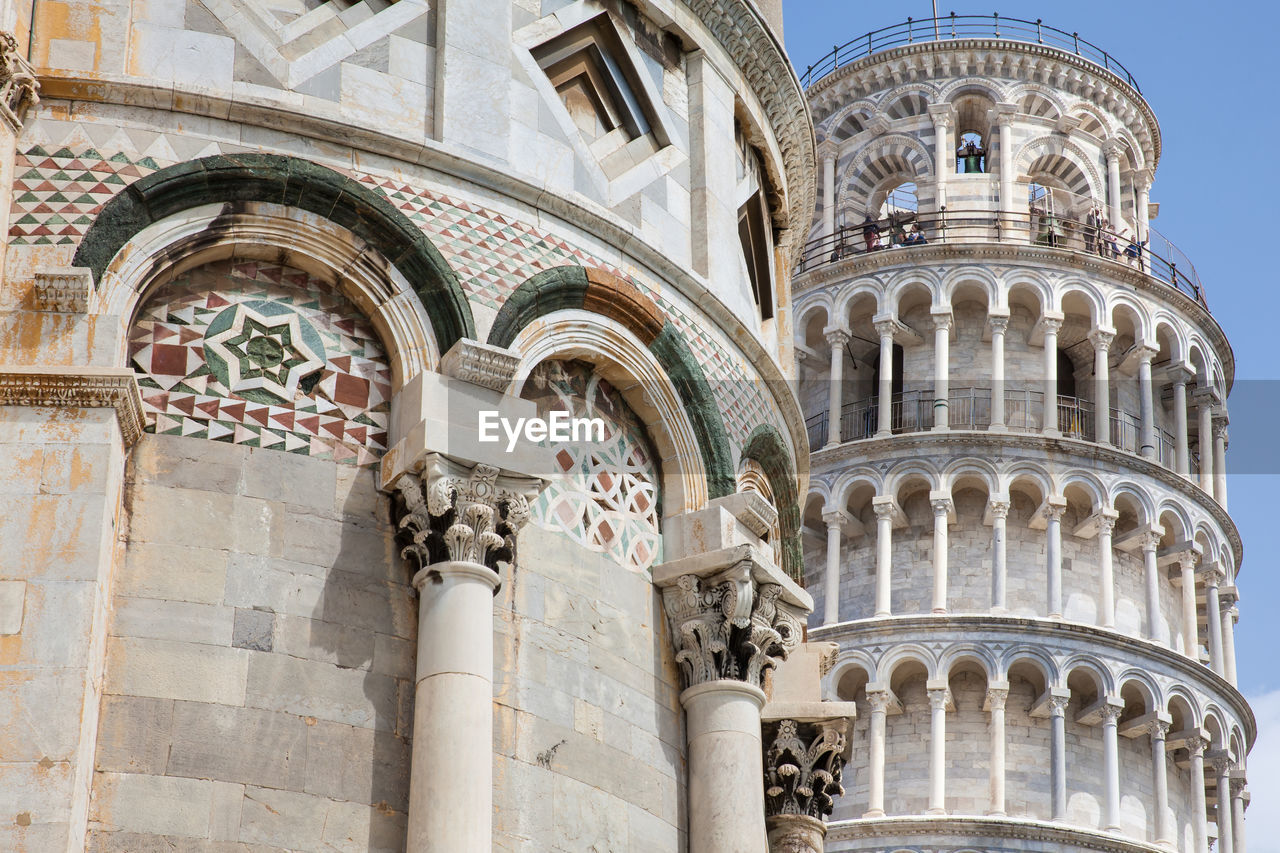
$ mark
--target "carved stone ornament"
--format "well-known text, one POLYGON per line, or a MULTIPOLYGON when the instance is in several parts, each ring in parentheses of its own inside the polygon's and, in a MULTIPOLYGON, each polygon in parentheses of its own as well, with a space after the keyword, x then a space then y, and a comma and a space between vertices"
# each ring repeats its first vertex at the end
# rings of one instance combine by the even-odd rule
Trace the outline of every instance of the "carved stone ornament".
POLYGON ((411 539, 402 550, 403 556, 416 562, 417 570, 439 562, 458 561, 477 563, 498 572, 498 563, 513 561, 516 535, 530 516, 529 503, 541 489, 541 481, 530 478, 504 476, 501 469, 483 464, 470 466, 435 456, 429 459, 420 475, 402 477, 397 485, 404 509, 398 528, 411 539))
POLYGON ((673 631, 677 659, 682 671, 686 688, 718 679, 735 679, 762 688, 765 675, 799 643, 802 635, 801 623, 790 607, 779 600, 783 590, 780 585, 767 583, 756 585, 751 576, 751 560, 745 560, 718 574, 705 578, 693 574, 683 575, 663 591, 665 609, 673 631))
POLYGON ((765 815, 804 815, 818 820, 832 813, 835 798, 845 794, 841 782, 846 744, 844 731, 847 724, 844 719, 812 723, 785 719, 764 724, 765 815))
POLYGON ((28 110, 39 102, 38 91, 39 85, 34 69, 21 54, 16 38, 8 32, 0 32, 0 113, 13 132, 17 133, 22 127, 28 110))
POLYGON ((87 313, 93 288, 90 269, 84 268, 67 268, 65 269, 41 271, 36 273, 34 279, 34 290, 36 306, 43 311, 67 313, 87 313))
POLYGON ((125 369, 65 368, 10 368, 0 371, 0 405, 39 407, 78 408, 114 408, 125 446, 133 446, 142 435, 144 424, 141 399, 133 372, 125 369))
POLYGON ((449 376, 500 392, 506 392, 520 363, 520 354, 516 351, 465 338, 459 340, 442 358, 441 371, 449 376))

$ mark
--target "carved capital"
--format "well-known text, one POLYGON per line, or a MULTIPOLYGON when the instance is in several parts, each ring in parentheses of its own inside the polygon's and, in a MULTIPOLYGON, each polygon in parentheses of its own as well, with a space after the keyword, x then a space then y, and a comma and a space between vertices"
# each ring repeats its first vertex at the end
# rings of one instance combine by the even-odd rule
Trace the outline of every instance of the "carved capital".
POLYGON ((881 339, 888 338, 894 338, 898 329, 898 321, 891 319, 886 320, 881 320, 874 323, 875 330, 881 339))
POLYGON ((0 33, 0 113, 15 135, 23 126, 28 110, 39 102, 39 83, 33 68, 22 55, 15 37, 9 33, 0 33))
POLYGON ((102 368, 56 368, 13 367, 0 370, 0 405, 39 407, 78 408, 114 408, 125 446, 133 446, 141 437, 144 426, 141 399, 134 373, 126 369, 102 368))
POLYGON ((520 354, 513 350, 464 338, 457 341, 441 359, 441 372, 452 377, 501 392, 505 392, 513 379, 520 362, 520 354))
POLYGON ((1070 696, 1052 695, 1046 701, 1047 707, 1051 716, 1058 717, 1064 717, 1066 709, 1070 700, 1070 696))
POLYGON ((764 723, 764 763, 766 815, 802 815, 821 820, 832 812, 835 798, 844 795, 841 780, 846 744, 846 721, 842 719, 812 723, 783 719, 764 723))
POLYGON ((929 501, 935 518, 948 516, 952 510, 953 504, 950 498, 937 498, 929 501))
POLYGON ((822 520, 827 524, 828 528, 835 527, 842 529, 849 522, 850 518, 846 512, 839 510, 827 512, 822 513, 822 520))
POLYGON ((872 712, 883 712, 887 713, 888 709, 893 706, 896 700, 892 693, 888 690, 875 690, 866 692, 866 697, 872 712))
POLYGON ((1055 335, 1061 330, 1063 323, 1063 318, 1045 316, 1040 319, 1038 324, 1042 330, 1044 334, 1049 335, 1050 334, 1055 335))
POLYGON ((953 323, 953 316, 949 311, 946 313, 937 313, 932 315, 932 322, 935 331, 949 331, 953 323))
POLYGON ((899 509, 891 498, 890 499, 880 502, 873 501, 873 510, 878 520, 888 519, 892 521, 899 509))
POLYGON ((1002 519, 1007 519, 1010 508, 1010 500, 993 499, 989 503, 989 508, 993 518, 1002 519))
POLYGON ((744 559, 718 574, 707 577, 691 574, 682 575, 663 590, 664 607, 673 633, 677 661, 681 668, 686 688, 718 679, 740 680, 762 688, 767 675, 801 640, 802 628, 797 609, 781 600, 783 589, 780 584, 756 582, 752 576, 752 560, 744 559))
POLYGON ((1101 512, 1095 515, 1092 520, 1096 526, 1097 530, 1100 535, 1112 535, 1119 517, 1112 516, 1101 512))
POLYGON ((834 349, 841 349, 848 343, 851 338, 851 334, 849 330, 837 327, 829 327, 824 330, 824 336, 828 344, 834 349))
POLYGON ((1123 707, 1105 703, 1098 709, 1101 725, 1113 725, 1117 723, 1123 711, 1123 707))
POLYGON ((948 710, 954 706, 953 698, 949 687, 938 687, 927 689, 931 710, 948 710))
POLYGON ((1095 329, 1090 332, 1088 336, 1090 340, 1094 345, 1095 351, 1104 352, 1108 351, 1115 337, 1114 332, 1099 329, 1095 329))
POLYGON ((1006 687, 994 688, 988 688, 985 696, 984 709, 988 711, 1001 711, 1005 710, 1009 689, 1006 687))
POLYGON ((1242 775, 1239 776, 1233 775, 1230 780, 1229 785, 1230 795, 1233 799, 1241 797, 1244 795, 1247 784, 1247 779, 1242 775))
POLYGON ((1146 727, 1147 734, 1155 741, 1165 741, 1171 727, 1171 722, 1156 719, 1148 723, 1146 727))
POLYGON ((1199 735, 1191 735, 1185 739, 1184 745, 1192 757, 1203 757, 1204 751, 1208 744, 1208 740, 1204 737, 1199 735))
POLYGON ((989 317, 988 322, 991 328, 993 334, 998 334, 1002 335, 1006 333, 1009 327, 1010 319, 1008 316, 994 315, 989 317))
POLYGON ((1042 510, 1042 514, 1046 521, 1055 522, 1060 521, 1066 511, 1067 507, 1065 503, 1061 503, 1047 502, 1042 510))
POLYGON ((402 550, 404 556, 414 561, 418 570, 438 562, 457 561, 480 564, 496 572, 499 562, 513 561, 516 535, 529 517, 529 504, 542 488, 542 481, 532 478, 506 476, 499 468, 482 464, 468 465, 433 453, 427 459, 420 474, 403 476, 397 484, 404 511, 397 526, 409 540, 402 550))
POLYGON ((1146 532, 1141 534, 1138 541, 1140 546, 1143 551, 1156 551, 1159 545, 1160 539, 1160 535, 1153 532, 1146 532))

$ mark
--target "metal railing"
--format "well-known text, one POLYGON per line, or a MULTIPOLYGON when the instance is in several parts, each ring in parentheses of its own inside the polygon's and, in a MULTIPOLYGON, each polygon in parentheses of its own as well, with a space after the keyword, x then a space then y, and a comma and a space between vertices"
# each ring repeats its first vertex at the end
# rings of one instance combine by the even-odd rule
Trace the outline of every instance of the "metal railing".
POLYGON ((1040 212, 1014 213, 974 210, 944 210, 933 213, 898 213, 882 219, 839 228, 834 234, 819 237, 806 243, 796 269, 800 273, 854 256, 894 249, 906 251, 929 244, 1004 243, 1051 247, 1090 254, 1139 270, 1185 294, 1207 309, 1203 288, 1193 267, 1169 258, 1182 256, 1166 241, 1162 241, 1160 254, 1126 236, 1086 222, 1040 212))
POLYGON ((1141 420, 1138 416, 1112 407, 1110 415, 1110 438, 1112 445, 1124 451, 1137 454, 1141 452, 1142 441, 1141 436, 1142 429, 1141 420))
POLYGON ((1058 395, 1058 430, 1067 437, 1089 440, 1094 439, 1094 408, 1092 402, 1084 400, 1072 396, 1058 395))
POLYGON ((1029 20, 992 15, 957 15, 953 12, 945 17, 917 19, 909 18, 904 22, 875 30, 839 46, 812 65, 801 76, 802 86, 806 88, 838 68, 879 52, 915 42, 941 41, 974 38, 993 38, 1046 45, 1073 53, 1116 75, 1140 93, 1140 87, 1131 73, 1108 52, 1073 33, 1042 24, 1042 19, 1029 20))
POLYGON ((810 449, 817 449, 824 447, 827 442, 828 428, 828 411, 824 410, 806 418, 806 428, 810 449))

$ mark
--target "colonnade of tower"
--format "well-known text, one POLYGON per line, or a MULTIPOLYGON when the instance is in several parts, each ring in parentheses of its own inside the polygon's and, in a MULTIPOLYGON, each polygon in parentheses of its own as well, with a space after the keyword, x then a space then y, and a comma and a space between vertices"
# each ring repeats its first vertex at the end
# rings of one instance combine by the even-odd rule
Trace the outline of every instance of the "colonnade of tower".
POLYGON ((1030 849, 1244 851, 1245 758, 1255 735, 1252 713, 1236 688, 1234 642, 1241 541, 1226 508, 1227 397, 1235 370, 1232 354, 1191 265, 1153 228, 1150 189, 1160 154, 1160 128, 1133 78, 1108 55, 1045 36, 1039 21, 1020 31, 1001 18, 949 37, 944 22, 936 37, 926 24, 903 25, 902 38, 852 41, 808 78, 824 186, 793 292, 803 401, 812 449, 812 481, 803 510, 807 586, 815 598, 809 637, 840 646, 826 685, 828 698, 858 703, 855 744, 826 845, 835 852, 927 843, 942 851, 1030 838, 1030 849))

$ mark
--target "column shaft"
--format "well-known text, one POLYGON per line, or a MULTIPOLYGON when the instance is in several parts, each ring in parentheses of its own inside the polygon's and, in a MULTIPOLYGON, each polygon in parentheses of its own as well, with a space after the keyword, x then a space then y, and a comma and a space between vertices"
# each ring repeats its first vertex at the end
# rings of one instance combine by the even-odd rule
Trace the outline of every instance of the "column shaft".
POLYGON ((949 315, 935 316, 935 373, 934 430, 946 430, 949 426, 949 339, 951 319, 949 315))
POLYGON ((1214 489, 1214 497, 1223 509, 1227 510, 1227 475, 1225 455, 1226 451, 1226 437, 1225 422, 1215 419, 1213 427, 1214 489))
POLYGON ((1200 485, 1203 491, 1211 495, 1213 494, 1214 473, 1212 439, 1212 408, 1208 402, 1202 402, 1199 407, 1199 426, 1198 447, 1200 459, 1200 485))
POLYGON ((992 330, 992 379, 990 423, 990 430, 999 431, 1006 429, 1005 418, 1005 360, 1004 353, 1005 335, 1008 324, 1008 317, 992 317, 990 321, 992 330))
POLYGON ((992 612, 1001 613, 1007 611, 1007 516, 1009 509, 1009 501, 993 501, 991 503, 991 511, 993 516, 992 535, 992 612))
POLYGON ((1047 534, 1046 557, 1047 587, 1047 615, 1051 618, 1061 619, 1063 615, 1062 586, 1061 534, 1061 518, 1065 507, 1051 505, 1047 512, 1047 534))
POLYGON ((759 688, 741 681, 722 679, 696 685, 685 690, 680 697, 687 714, 689 846, 690 853, 767 853, 764 807, 763 766, 760 711, 766 698, 759 688))
POLYGON ((1190 477, 1186 386, 1186 382, 1184 378, 1179 378, 1173 382, 1174 396, 1173 403, 1174 413, 1176 467, 1177 473, 1185 477, 1190 477))
POLYGON ((1139 364, 1141 434, 1140 454, 1145 458, 1153 459, 1157 456, 1151 359, 1155 353, 1150 348, 1144 348, 1141 353, 1139 364))
POLYGON ((1233 686, 1237 686, 1236 660, 1234 638, 1234 625, 1237 613, 1236 607, 1232 605, 1223 609, 1220 615, 1222 636, 1224 671, 1224 676, 1233 686))
POLYGON ((1067 793, 1066 785, 1065 700, 1056 698, 1052 701, 1051 721, 1051 820, 1060 821, 1066 819, 1067 793))
POLYGON ((1149 640, 1159 641, 1160 604, 1159 593, 1159 574, 1156 549, 1160 538, 1149 532, 1142 537, 1141 544, 1144 562, 1144 577, 1146 614, 1145 635, 1149 640))
POLYGON ((1005 708, 1008 692, 1007 688, 989 688, 986 703, 991 715, 991 756, 989 785, 990 789, 990 816, 1004 816, 1006 812, 1005 792, 1006 762, 1005 708))
POLYGON ((1120 787, 1118 745, 1117 722, 1121 708, 1108 706, 1103 710, 1102 727, 1104 754, 1104 772, 1106 779, 1106 797, 1104 819, 1104 828, 1109 831, 1120 831, 1120 787))
POLYGON ((1096 330, 1091 335, 1095 348, 1095 361, 1094 365, 1095 381, 1095 441, 1100 444, 1112 444, 1111 428, 1111 415, 1109 381, 1109 347, 1113 338, 1113 334, 1096 330))
POLYGON ((1012 131, 1011 120, 1008 115, 1002 115, 999 119, 998 137, 1000 162, 999 167, 1000 195, 1000 210, 1005 213, 1013 213, 1015 209, 1014 190, 1014 172, 1012 131))
POLYGON ((841 441, 841 425, 843 378, 844 346, 848 339, 848 334, 840 331, 830 331, 827 336, 831 352, 829 403, 827 447, 838 445, 841 441))
POLYGON ((934 573, 934 581, 932 605, 932 613, 945 613, 947 609, 948 579, 948 516, 951 506, 951 501, 938 499, 932 502, 934 517, 933 565, 934 573))
POLYGON ((828 155, 823 162, 823 236, 831 237, 835 231, 835 213, 836 209, 835 188, 835 173, 836 161, 834 156, 828 155))
POLYGON ((947 705, 950 700, 948 688, 930 688, 928 692, 931 705, 929 784, 928 814, 946 814, 945 803, 945 734, 947 705))
POLYGON ((824 610, 823 625, 830 625, 839 622, 840 557, 843 519, 838 516, 827 520, 827 548, 824 593, 824 610))
POLYGON ((1184 653, 1194 661, 1198 661, 1198 626, 1196 594, 1196 585, 1194 569, 1194 558, 1186 554, 1181 561, 1181 590, 1184 653))
POLYGON ((1192 820, 1195 840, 1194 853, 1208 853, 1207 805, 1205 792, 1204 759, 1205 742, 1200 738, 1191 738, 1188 747, 1190 754, 1192 796, 1193 800, 1193 811, 1192 820))
POLYGON ((1153 823, 1157 843, 1171 846, 1174 842, 1174 832, 1168 806, 1168 765, 1166 743, 1168 723, 1154 722, 1149 730, 1152 753, 1153 785, 1155 796, 1155 819, 1153 823))
POLYGON ((412 853, 486 853, 492 847, 493 617, 493 594, 498 582, 497 573, 480 564, 461 562, 436 563, 419 571, 413 581, 420 593, 414 723, 417 736, 412 742, 407 848, 412 853), (457 767, 467 767, 466 773, 450 772, 457 767))
POLYGON ((1230 762, 1226 760, 1220 760, 1215 767, 1217 778, 1217 794, 1216 819, 1218 834, 1216 853, 1234 853, 1234 836, 1232 822, 1232 811, 1230 799, 1230 762))
POLYGON ((1057 334, 1061 324, 1060 320, 1049 319, 1042 321, 1044 325, 1044 372, 1045 378, 1043 416, 1043 430, 1046 434, 1055 435, 1059 433, 1058 415, 1057 346, 1057 334))
POLYGON ((868 693, 868 699, 871 704, 871 714, 869 738, 869 795, 868 810, 863 817, 875 818, 884 816, 884 784, 887 708, 891 700, 890 694, 886 691, 878 693, 868 693))
POLYGON ((1112 538, 1114 519, 1104 517, 1099 520, 1098 538, 1099 542, 1099 579, 1103 627, 1115 628, 1115 602, 1112 538))
POLYGON ((882 329, 878 324, 877 329, 880 333, 878 407, 877 437, 885 437, 892 434, 892 397, 893 375, 893 339, 892 328, 882 329))
POLYGON ((876 616, 891 616, 892 529, 893 506, 891 500, 874 505, 877 518, 877 560, 875 594, 876 616))
POLYGON ((1211 569, 1206 575, 1206 617, 1211 669, 1225 678, 1225 673, 1219 595, 1219 586, 1221 575, 1217 570, 1211 569))
POLYGON ((1238 785, 1232 784, 1231 791, 1232 828, 1233 829, 1234 853, 1246 853, 1245 818, 1244 788, 1243 784, 1238 785))
POLYGON ((1109 217, 1112 230, 1118 233, 1122 230, 1123 224, 1122 198, 1121 193, 1119 152, 1113 148, 1106 151, 1106 157, 1108 176, 1109 217))

